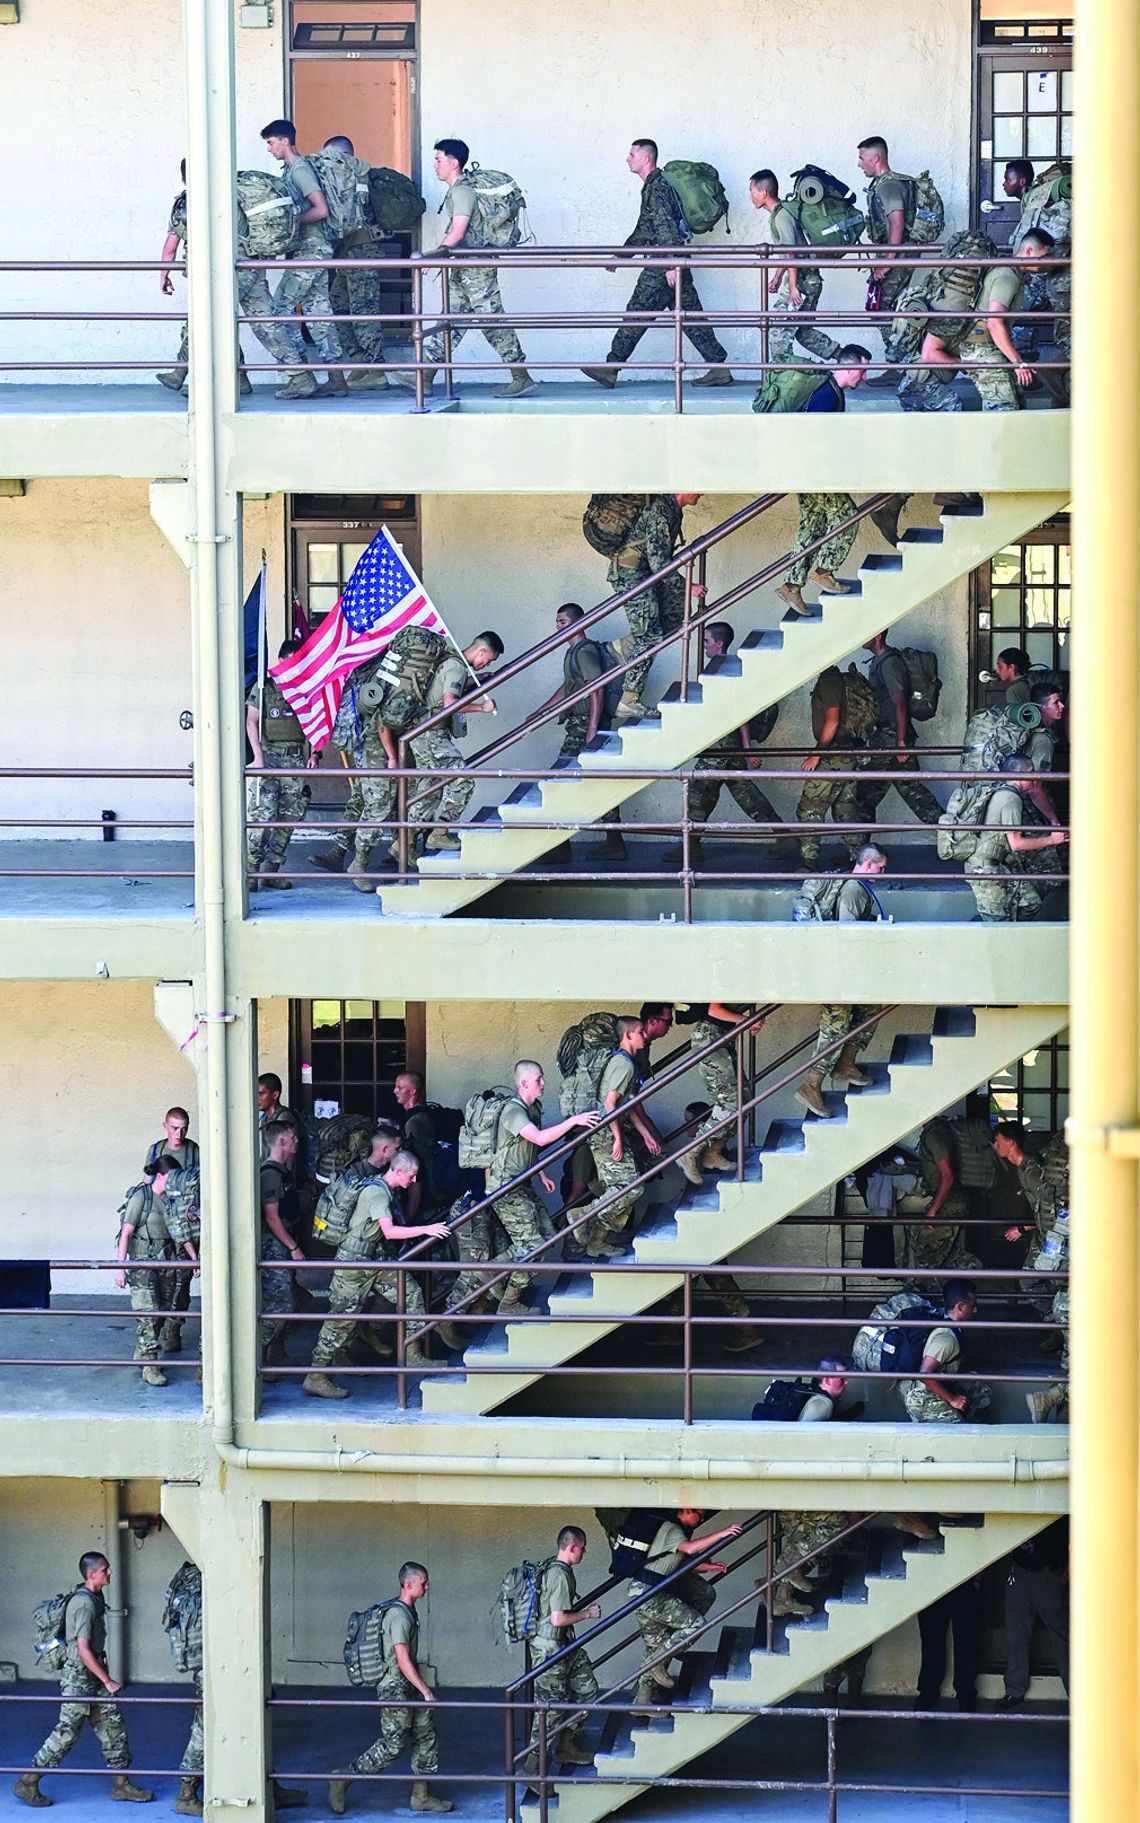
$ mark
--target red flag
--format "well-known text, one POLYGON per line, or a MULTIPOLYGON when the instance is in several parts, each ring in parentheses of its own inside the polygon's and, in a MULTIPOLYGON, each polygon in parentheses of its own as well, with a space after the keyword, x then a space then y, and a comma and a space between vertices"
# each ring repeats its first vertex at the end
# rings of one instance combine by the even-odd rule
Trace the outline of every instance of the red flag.
POLYGON ((293 618, 293 635, 303 641, 309 638, 311 630, 306 613, 299 598, 295 594, 292 602, 293 618))

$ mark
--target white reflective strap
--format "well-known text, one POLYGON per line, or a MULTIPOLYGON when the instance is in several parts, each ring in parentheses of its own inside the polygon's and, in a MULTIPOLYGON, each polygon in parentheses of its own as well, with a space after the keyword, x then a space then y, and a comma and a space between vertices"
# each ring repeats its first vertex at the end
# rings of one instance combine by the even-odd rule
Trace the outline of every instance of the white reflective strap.
POLYGON ((248 206, 243 205, 244 212, 247 217, 281 207, 295 207, 292 197, 276 196, 260 203, 248 206))

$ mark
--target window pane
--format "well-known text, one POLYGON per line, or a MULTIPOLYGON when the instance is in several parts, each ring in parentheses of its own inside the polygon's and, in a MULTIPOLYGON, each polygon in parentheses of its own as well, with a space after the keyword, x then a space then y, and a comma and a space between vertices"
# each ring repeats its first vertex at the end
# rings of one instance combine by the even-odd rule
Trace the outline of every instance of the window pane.
POLYGON ((1057 1053, 1057 1067, 1056 1082, 1059 1090, 1067 1090, 1069 1085, 1069 1053, 1067 1047, 1060 1047, 1057 1053))
POLYGON ((998 585, 1017 581, 1021 575, 1022 549, 1019 545, 1005 548, 994 556, 991 566, 991 578, 994 585, 998 585))
POLYGON ((1062 156, 1071 157, 1073 152, 1073 124, 1071 114, 1066 114, 1062 117, 1060 131, 1060 149, 1062 156))
POLYGON ((992 618, 994 627, 1014 627, 1020 625, 1020 613, 1021 599, 1018 589, 994 589, 992 593, 992 618))
POLYGON ((341 1010, 339 1001, 331 1001, 313 1001, 312 1006, 312 1024, 314 1032, 319 1028, 328 1027, 339 1027, 341 1010))
POLYGON ((1071 546, 1066 543, 1058 547, 1058 581, 1066 586, 1071 583, 1071 546))
POLYGON ((1059 589, 1058 593, 1056 618, 1059 627, 1066 628, 1071 624, 1071 599, 1070 592, 1066 589, 1059 589))
POLYGON ((1032 114, 1055 114, 1058 106, 1058 71, 1049 69, 1040 69, 1030 72, 1028 78, 1027 111, 1032 114))
POLYGON ((1050 668, 1054 668, 1056 657, 1055 642, 1051 632, 1029 632, 1025 637, 1025 648, 1033 664, 1042 664, 1050 668))
POLYGON ((1072 70, 1066 70, 1061 73, 1061 109, 1067 113, 1072 111, 1074 106, 1074 79, 1072 70))
POLYGON ((1024 151, 1024 124, 1021 115, 995 118, 993 125, 993 148, 995 161, 1022 155, 1024 151))
POLYGON ((1054 579, 1056 565, 1056 547, 1050 544, 1040 543, 1030 543, 1024 547, 1025 553, 1025 569, 1027 582, 1039 584, 1050 582, 1054 579))
POLYGON ((351 1020, 362 1019, 370 1023, 373 1016, 373 1003, 369 1001, 348 1001, 345 1005, 346 1017, 351 1020))
POLYGON ((992 104, 995 113, 1021 113, 1024 106, 1024 74, 1016 71, 995 71, 993 77, 992 104))
POLYGON ((335 607, 340 591, 336 584, 330 585, 318 585, 309 589, 309 618, 327 615, 335 607))
POLYGON ((345 1082, 370 1083, 373 1079, 373 1055, 371 1043, 346 1043, 344 1053, 345 1082))
POLYGON ((366 543, 346 543, 341 547, 342 553, 342 576, 346 581, 367 548, 366 543))
POLYGON ((1028 626, 1053 626, 1054 620, 1055 597, 1050 589, 1027 589, 1025 596, 1025 621, 1028 626))
POLYGON ((338 579, 337 564, 337 546, 330 544, 309 544, 308 549, 308 574, 311 583, 336 583, 338 579))
POLYGON ((1031 158, 1052 160, 1057 155, 1058 143, 1058 120, 1053 116, 1031 117, 1027 124, 1026 154, 1031 158))

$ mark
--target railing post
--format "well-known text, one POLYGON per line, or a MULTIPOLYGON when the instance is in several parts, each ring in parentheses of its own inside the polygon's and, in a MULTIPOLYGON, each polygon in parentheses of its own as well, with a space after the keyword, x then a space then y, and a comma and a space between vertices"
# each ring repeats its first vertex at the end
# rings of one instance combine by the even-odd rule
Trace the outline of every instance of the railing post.
POLYGON ((448 319, 451 307, 450 292, 450 275, 446 263, 440 267, 441 293, 441 308, 443 315, 444 358, 447 364, 445 371, 445 393, 448 398, 454 397, 454 376, 452 367, 453 353, 452 327, 448 319))
POLYGON ((540 1706, 537 1711, 539 1725, 538 1742, 539 1810, 541 1823, 548 1823, 549 1809, 549 1790, 547 1781, 549 1766, 547 1727, 549 1712, 545 1706, 540 1706))
POLYGON ((827 1716, 827 1770, 828 1792, 828 1823, 837 1823, 838 1815, 837 1764, 836 1715, 832 1713, 827 1716))
POLYGON ((691 557, 685 566, 682 632, 682 638, 680 644, 680 695, 682 703, 688 703, 689 696, 691 620, 693 593, 693 561, 691 557))
POLYGON ((683 1423, 690 1426, 693 1421, 692 1340, 692 1273, 687 1268, 684 1274, 683 1289, 683 1423))
POLYGON ((421 414, 425 408, 424 374, 422 366, 423 356, 423 267, 417 263, 412 265, 412 297, 413 317, 412 332, 413 358, 415 365, 415 410, 421 414))
POLYGON ((401 1411, 407 1409, 406 1330, 405 1301, 406 1297, 406 1270, 401 1266, 396 1267, 396 1332, 397 1406, 401 1411))
POLYGON ((397 803, 398 835, 397 846, 398 872, 401 877, 408 873, 409 856, 408 805, 408 779, 402 775, 408 764, 406 740, 401 736, 397 749, 401 775, 397 782, 397 803))
POLYGON ((682 383, 683 339, 682 280, 683 269, 679 260, 676 270, 676 281, 674 287, 674 395, 675 413, 680 416, 684 408, 682 383))
MULTIPOLYGON (((754 1023, 749 1029, 748 1037, 749 1043, 749 1053, 748 1080, 751 1086, 756 1080, 757 1060, 756 1043, 757 1029, 754 1023)), ((748 1110, 747 1121, 748 1145, 756 1145, 756 1109, 753 1104, 748 1110)))
POLYGON ((737 1150, 736 1175, 738 1183, 743 1181, 745 1152, 744 1121, 743 1105, 744 1101, 744 1088, 743 1033, 738 1033, 735 1042, 736 1090, 736 1142, 737 1150))
POLYGON ((682 854, 683 919, 686 924, 691 924, 693 907, 691 860, 690 779, 687 773, 682 778, 681 836, 682 854))
POLYGON ((505 1753, 507 1777, 504 1788, 505 1814, 505 1823, 515 1823, 516 1813, 516 1787, 514 1772, 516 1746, 515 1741, 515 1713, 513 1699, 508 1697, 505 1713, 505 1753))
POLYGON ((770 1509, 765 1516, 765 1556, 767 1576, 767 1586, 765 1592, 765 1603, 766 1621, 765 1626, 766 1650, 771 1653, 773 1646, 773 1608, 775 1596, 774 1569, 774 1514, 770 1509))
POLYGON ((759 344, 760 348, 761 371, 758 383, 762 384, 766 377, 769 358, 769 325, 766 314, 769 306, 769 292, 770 270, 767 253, 763 252, 761 256, 760 272, 761 276, 761 313, 759 344))

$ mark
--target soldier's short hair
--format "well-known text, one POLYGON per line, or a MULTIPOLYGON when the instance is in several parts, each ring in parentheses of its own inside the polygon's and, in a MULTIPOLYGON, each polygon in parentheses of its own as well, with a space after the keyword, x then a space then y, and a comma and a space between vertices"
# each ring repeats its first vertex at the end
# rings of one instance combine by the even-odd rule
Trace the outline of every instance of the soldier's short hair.
POLYGON ((428 1572, 426 1565, 410 1560, 401 1565, 399 1572, 399 1582, 401 1587, 405 1586, 415 1578, 419 1577, 428 1578, 428 1572))
POLYGON ((164 1116, 164 1121, 173 1118, 179 1118, 189 1122, 190 1117, 187 1110, 179 1106, 171 1106, 166 1112, 164 1116))
POLYGON ((542 1067, 538 1061, 530 1058, 523 1058, 516 1061, 514 1068, 514 1074, 516 1082, 520 1081, 523 1074, 534 1073, 541 1073, 542 1067))
POLYGON ((258 1080, 258 1086, 267 1088, 271 1092, 280 1095, 283 1085, 280 1076, 272 1072, 267 1072, 259 1075, 258 1080))
POLYGON ((1047 678, 1031 687, 1031 700, 1036 704, 1041 704, 1055 696, 1060 696, 1062 692, 1058 689, 1055 679, 1047 678))
POLYGON ((872 151, 876 153, 889 163, 889 149, 886 141, 881 135, 872 135, 860 141, 857 149, 861 151, 872 151))
POLYGON ((495 657, 501 657, 506 649, 500 636, 492 630, 486 630, 476 635, 470 643, 474 646, 484 646, 490 649, 495 657))
POLYGON ((466 142, 458 138, 443 138, 435 143, 434 150, 443 152, 445 156, 456 159, 461 169, 466 167, 470 154, 470 150, 466 142))
POLYGON ((386 1168, 387 1174, 396 1171, 418 1170, 419 1162, 415 1154, 406 1148, 399 1148, 390 1160, 386 1168))
POLYGON ((1023 1147, 1028 1136, 1028 1130, 1022 1121, 1005 1121, 997 1124, 994 1130, 994 1139, 999 1138, 1014 1142, 1023 1147))
POLYGON ((88 1551, 81 1555, 78 1566, 81 1578, 85 1580, 92 1571, 103 1565, 107 1565, 109 1561, 104 1553, 97 1551, 88 1551))
POLYGON ((581 605, 575 602, 568 602, 560 605, 556 612, 556 616, 565 615, 573 622, 577 622, 584 617, 585 610, 581 605))
POLYGON ((883 850, 873 843, 866 843, 860 849, 856 857, 856 864, 863 864, 875 860, 883 860, 887 859, 883 850))
POLYGON ((619 1040, 624 1038, 631 1030, 642 1027, 642 1019, 631 1016, 620 1016, 617 1021, 617 1029, 619 1040))
POLYGON ((332 150, 348 156, 354 156, 354 143, 347 135, 337 134, 325 140, 323 149, 332 150))
POLYGON ((639 137, 632 140, 632 146, 647 151, 656 164, 658 157, 658 146, 656 141, 647 137, 639 137))
POLYGON ((271 137, 287 139, 291 144, 296 144, 296 127, 291 120, 284 118, 279 118, 269 122, 262 130, 260 135, 264 141, 271 137))
POLYGON ((687 1124, 703 1118, 712 1112, 711 1104, 703 1101, 695 1101, 685 1105, 684 1118, 687 1124))
POLYGON ((947 1312, 968 1301, 976 1302, 977 1292, 973 1282, 965 1279, 952 1279, 945 1284, 943 1295, 943 1308, 947 1312))
POLYGON ((575 1525, 566 1525, 559 1532, 556 1542, 556 1548, 559 1552, 571 1545, 579 1543, 585 1545, 587 1541, 585 1530, 575 1525))
POLYGON ((750 184, 764 190, 773 197, 778 197, 779 191, 779 180, 777 176, 771 169, 764 168, 753 173, 750 179, 750 184))
POLYGON ((854 343, 849 343, 841 348, 836 358, 837 365, 850 365, 854 363, 868 362, 872 359, 870 351, 864 346, 854 343))
POLYGON ((706 634, 710 635, 727 648, 731 646, 735 637, 734 628, 726 620, 707 624, 706 634))
POLYGON ((379 1141, 394 1140, 400 1140, 400 1128, 393 1122, 387 1119, 377 1119, 370 1138, 373 1146, 379 1141))
POLYGON ((274 1119, 265 1123, 262 1132, 267 1146, 271 1148, 282 1135, 297 1132, 291 1121, 274 1119))
POLYGON ((1030 774, 1036 771, 1032 761, 1026 754, 1012 754, 1004 757, 1001 762, 999 770, 1005 774, 1030 774))
POLYGON ((1030 669, 1031 661, 1027 652, 1023 648, 1009 647, 1002 650, 997 656, 997 662, 1006 664, 1013 668, 1020 676, 1026 676, 1030 669))
POLYGON ((1032 162, 1024 158, 1013 158, 1006 161, 1005 170, 1006 175, 1012 173, 1015 178, 1020 178, 1028 185, 1033 183, 1035 174, 1032 162))
POLYGON ((278 650, 278 658, 282 659, 291 656, 300 651, 302 642, 298 637, 292 636, 282 641, 278 650))
POLYGON ((398 1072, 398 1078, 404 1078, 414 1083, 418 1092, 422 1093, 426 1088, 425 1078, 422 1072, 407 1067, 398 1072))
POLYGON ((639 1021, 643 1023, 649 1020, 666 1016, 672 1017, 674 1010, 674 1003, 660 1002, 646 1002, 641 1005, 637 1017, 639 1021))
POLYGON ((1029 229, 1022 238, 1022 246, 1027 242, 1034 244, 1047 254, 1052 251, 1055 246, 1055 238, 1050 231, 1039 225, 1029 229))
POLYGON ((850 1371, 847 1362, 838 1357, 825 1357, 820 1360, 818 1368, 819 1375, 828 1376, 837 1374, 844 1375, 850 1371))
POLYGON ((161 1174, 165 1175, 182 1168, 177 1158, 169 1153, 163 1153, 144 1167, 144 1175, 151 1179, 161 1174))

